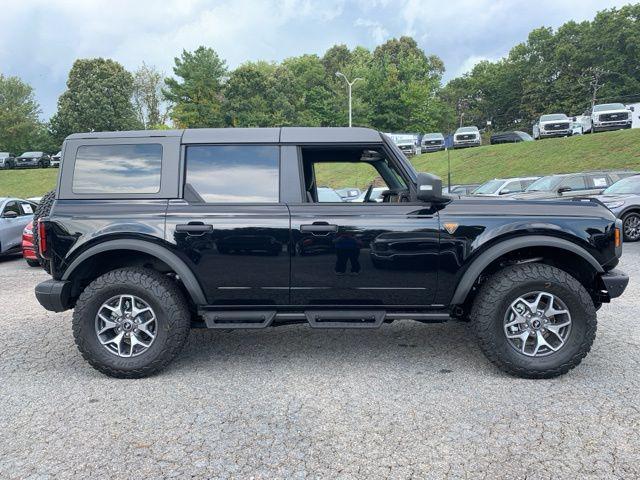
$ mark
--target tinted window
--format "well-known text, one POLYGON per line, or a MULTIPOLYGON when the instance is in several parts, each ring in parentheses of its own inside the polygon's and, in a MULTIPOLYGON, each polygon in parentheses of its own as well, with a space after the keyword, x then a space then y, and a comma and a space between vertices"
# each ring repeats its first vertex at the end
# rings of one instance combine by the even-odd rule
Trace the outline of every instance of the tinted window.
POLYGON ((187 148, 187 169, 186 178, 187 188, 195 192, 203 201, 211 203, 277 203, 279 199, 279 148, 275 146, 191 146, 187 148))
POLYGON ((505 194, 508 193, 519 192, 523 190, 519 181, 513 181, 508 183, 507 183, 505 187, 502 189, 501 193, 505 194))
POLYGON ((19 208, 18 203, 19 202, 13 201, 9 201, 11 202, 7 202, 4 208, 3 213, 4 214, 11 211, 11 212, 15 212, 17 215, 21 215, 22 213, 19 208))
POLYGON ((140 144, 136 145, 106 145, 82 146, 78 148, 73 179, 73 193, 92 193, 99 194, 158 193, 160 189, 162 154, 162 146, 158 144, 140 144))
POLYGON ((582 190, 586 189, 585 178, 582 176, 575 176, 566 178, 560 183, 559 188, 568 187, 574 190, 582 190))
POLYGON ((633 194, 640 195, 640 175, 625 178, 615 183, 608 188, 602 193, 606 195, 611 194, 633 194))

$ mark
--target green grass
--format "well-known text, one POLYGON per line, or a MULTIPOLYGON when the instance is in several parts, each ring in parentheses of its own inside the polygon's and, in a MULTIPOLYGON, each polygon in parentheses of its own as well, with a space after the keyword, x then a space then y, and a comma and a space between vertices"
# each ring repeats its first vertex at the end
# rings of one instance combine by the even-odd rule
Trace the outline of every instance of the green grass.
MULTIPOLYGON (((493 178, 535 175, 603 169, 635 169, 640 171, 640 129, 627 130, 564 138, 455 150, 450 151, 452 183, 480 183, 493 178)), ((42 195, 56 186, 58 168, 0 171, 0 196, 14 196, 24 198, 42 195)), ((374 181, 376 173, 369 165, 357 164, 332 164, 319 166, 317 171, 318 185, 329 186, 336 188, 355 187, 364 188, 374 181)), ((447 152, 439 152, 415 157, 411 160, 417 170, 435 173, 446 183, 447 175, 447 152)))
POLYGON ((26 198, 40 196, 54 188, 57 182, 58 168, 48 168, 46 169, 0 170, 0 197, 11 197, 26 198))
MULTIPOLYGON (((493 178, 498 178, 606 169, 635 169, 640 171, 640 129, 599 133, 568 138, 546 139, 541 141, 479 147, 450 151, 451 167, 451 180, 453 184, 470 183, 480 183, 493 178)), ((330 171, 326 167, 317 171, 319 185, 326 185, 335 188, 342 188, 355 186, 362 188, 370 183, 376 174, 371 170, 359 169, 352 165, 345 165, 330 171)), ((440 176, 445 184, 447 179, 447 151, 417 156, 411 160, 418 171, 430 172, 440 176)))

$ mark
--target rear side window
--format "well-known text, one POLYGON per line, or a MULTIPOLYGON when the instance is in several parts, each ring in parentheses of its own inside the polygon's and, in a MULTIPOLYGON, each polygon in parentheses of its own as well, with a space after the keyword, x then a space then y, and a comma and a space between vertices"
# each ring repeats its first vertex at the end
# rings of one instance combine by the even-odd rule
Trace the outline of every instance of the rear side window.
POLYGON ((156 193, 160 192, 162 155, 162 144, 134 144, 126 145, 118 144, 116 145, 90 145, 78 147, 73 178, 73 192, 81 194, 135 194, 156 193))
POLYGON ((189 146, 186 150, 186 176, 185 195, 195 196, 198 201, 209 203, 277 203, 279 199, 279 146, 270 146, 242 145, 244 146, 189 146))

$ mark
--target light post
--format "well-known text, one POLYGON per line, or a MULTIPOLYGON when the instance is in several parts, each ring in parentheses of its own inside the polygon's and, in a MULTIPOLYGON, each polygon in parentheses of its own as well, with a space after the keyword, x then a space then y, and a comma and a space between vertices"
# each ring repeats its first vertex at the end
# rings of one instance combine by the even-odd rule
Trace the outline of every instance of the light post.
POLYGON ((348 88, 349 108, 349 127, 352 127, 352 86, 358 81, 363 79, 358 77, 353 80, 354 81, 349 82, 349 81, 345 75, 338 71, 335 75, 344 79, 347 84, 348 88))

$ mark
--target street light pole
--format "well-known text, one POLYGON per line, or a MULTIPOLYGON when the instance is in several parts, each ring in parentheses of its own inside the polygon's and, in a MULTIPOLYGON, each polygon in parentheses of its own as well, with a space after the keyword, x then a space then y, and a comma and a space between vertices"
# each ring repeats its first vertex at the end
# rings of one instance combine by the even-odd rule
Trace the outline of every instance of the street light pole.
POLYGON ((361 78, 356 78, 350 82, 345 75, 338 71, 335 75, 344 79, 347 84, 348 88, 348 100, 349 106, 348 104, 349 114, 349 127, 352 127, 352 86, 358 81, 363 79, 361 78))

